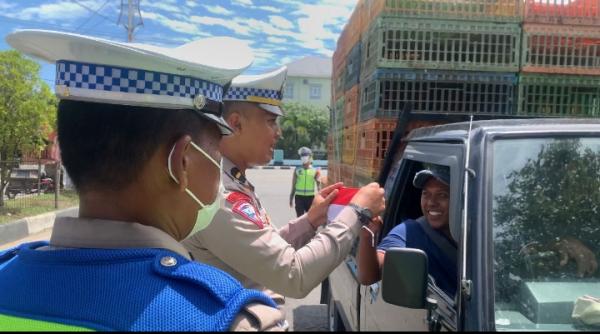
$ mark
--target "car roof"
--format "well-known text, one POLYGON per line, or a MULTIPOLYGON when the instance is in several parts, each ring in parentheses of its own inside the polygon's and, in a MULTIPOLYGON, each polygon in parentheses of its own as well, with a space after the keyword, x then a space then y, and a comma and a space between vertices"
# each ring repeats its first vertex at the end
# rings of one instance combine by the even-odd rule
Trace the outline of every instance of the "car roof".
MULTIPOLYGON (((523 133, 546 132, 551 133, 570 132, 574 131, 593 132, 600 134, 600 119, 580 118, 581 119, 567 118, 531 118, 529 119, 511 119, 491 120, 473 121, 472 126, 473 133, 481 131, 488 133, 523 133)), ((407 141, 448 141, 452 142, 456 141, 463 142, 467 139, 469 128, 469 122, 460 122, 415 129, 407 136, 407 141)))

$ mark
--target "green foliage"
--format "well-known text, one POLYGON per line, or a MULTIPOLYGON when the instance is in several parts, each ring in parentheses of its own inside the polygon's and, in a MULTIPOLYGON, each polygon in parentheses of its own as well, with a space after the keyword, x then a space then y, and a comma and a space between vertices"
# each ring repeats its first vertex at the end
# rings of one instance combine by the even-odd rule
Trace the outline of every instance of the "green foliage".
MULTIPOLYGON (((57 104, 56 99, 48 86, 39 77, 39 65, 35 62, 25 58, 17 51, 10 50, 0 52, 0 161, 14 161, 10 164, 0 165, 0 194, 4 194, 10 173, 10 169, 14 167, 14 162, 23 152, 38 152, 44 148, 45 141, 55 126, 56 108, 57 104)), ((3 196, 0 196, 0 207, 3 203, 3 196)))
POLYGON ((329 116, 327 111, 310 105, 295 103, 287 103, 283 105, 284 115, 280 121, 283 137, 278 142, 276 148, 284 150, 284 157, 287 159, 299 159, 297 152, 298 148, 304 146, 311 148, 321 147, 326 145, 327 133, 329 126, 329 116))
POLYGON ((564 268, 558 265, 560 258, 552 245, 557 241, 571 236, 580 241, 595 253, 600 252, 600 228, 598 224, 600 212, 600 153, 582 145, 579 139, 559 139, 546 145, 519 170, 515 170, 508 175, 508 190, 506 194, 496 197, 497 205, 494 214, 496 234, 494 238, 495 247, 496 289, 499 296, 506 296, 518 290, 518 280, 509 278, 509 273, 525 279, 540 277, 565 278, 576 273, 575 261, 571 261, 564 268))
POLYGON ((566 140, 562 139, 546 146, 539 153, 536 159, 530 159, 521 170, 511 173, 508 194, 498 198, 498 207, 495 213, 496 224, 506 228, 502 234, 506 237, 529 237, 533 240, 550 240, 558 236, 568 235, 589 240, 590 233, 595 234, 594 240, 600 240, 600 228, 597 223, 600 212, 600 154, 589 149, 582 149, 579 140, 566 140))

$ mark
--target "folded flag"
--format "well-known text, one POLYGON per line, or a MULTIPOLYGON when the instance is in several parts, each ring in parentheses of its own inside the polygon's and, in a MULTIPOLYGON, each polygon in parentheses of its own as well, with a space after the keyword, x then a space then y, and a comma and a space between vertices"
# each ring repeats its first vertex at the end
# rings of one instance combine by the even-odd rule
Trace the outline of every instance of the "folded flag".
POLYGON ((328 223, 334 220, 338 215, 350 202, 353 197, 359 189, 357 188, 342 187, 337 190, 339 191, 337 195, 331 203, 328 209, 328 223))

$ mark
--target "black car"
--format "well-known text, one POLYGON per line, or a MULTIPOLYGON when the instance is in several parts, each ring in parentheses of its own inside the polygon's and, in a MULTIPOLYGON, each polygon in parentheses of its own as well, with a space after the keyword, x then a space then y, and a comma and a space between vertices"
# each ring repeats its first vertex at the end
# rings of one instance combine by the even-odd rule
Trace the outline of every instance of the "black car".
POLYGON ((450 169, 450 232, 457 243, 456 296, 446 295, 428 276, 426 255, 419 251, 398 248, 386 252, 381 281, 369 286, 359 285, 357 278, 356 246, 347 258, 329 277, 328 305, 331 330, 378 331, 415 330, 485 331, 500 330, 584 330, 597 329, 593 314, 585 320, 573 312, 578 300, 585 295, 600 297, 600 270, 591 263, 579 263, 576 259, 582 251, 589 252, 586 261, 598 261, 600 257, 600 121, 587 119, 527 119, 466 122, 418 129, 409 135, 404 151, 397 153, 385 183, 387 209, 379 241, 394 227, 406 219, 421 217, 420 192, 412 183, 415 173, 424 168, 439 166, 450 169), (565 239, 581 248, 560 246, 565 239), (589 270, 582 272, 581 265, 588 265, 589 270))

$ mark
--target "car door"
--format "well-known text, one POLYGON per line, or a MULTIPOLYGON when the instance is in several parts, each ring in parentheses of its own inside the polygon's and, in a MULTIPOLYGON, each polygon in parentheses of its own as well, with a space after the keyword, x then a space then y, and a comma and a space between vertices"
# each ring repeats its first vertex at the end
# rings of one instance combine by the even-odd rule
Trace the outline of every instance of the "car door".
POLYGON ((343 323, 344 329, 351 331, 355 331, 359 329, 359 319, 358 315, 359 305, 359 289, 360 285, 358 280, 357 271, 356 254, 358 243, 358 238, 354 244, 349 255, 345 258, 344 262, 337 267, 329 276, 329 284, 335 304, 336 310, 339 314, 343 323))
MULTIPOLYGON (((412 186, 412 179, 416 172, 431 164, 435 164, 449 167, 451 176, 450 224, 459 224, 460 220, 461 175, 458 167, 462 157, 462 146, 454 144, 424 143, 410 143, 406 148, 401 160, 396 163, 388 180, 394 185, 386 184, 386 192, 391 191, 386 198, 388 207, 384 221, 384 226, 379 237, 379 242, 395 226, 406 218, 416 218, 421 215, 420 202, 420 191, 412 186)), ((368 286, 360 286, 360 331, 425 331, 429 329, 429 325, 427 321, 428 311, 424 309, 409 309, 389 304, 382 300, 381 281, 368 286)), ((443 314, 445 329, 456 329, 456 308, 454 299, 448 296, 438 288, 429 284, 429 295, 438 302, 438 312, 443 314)))

